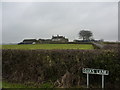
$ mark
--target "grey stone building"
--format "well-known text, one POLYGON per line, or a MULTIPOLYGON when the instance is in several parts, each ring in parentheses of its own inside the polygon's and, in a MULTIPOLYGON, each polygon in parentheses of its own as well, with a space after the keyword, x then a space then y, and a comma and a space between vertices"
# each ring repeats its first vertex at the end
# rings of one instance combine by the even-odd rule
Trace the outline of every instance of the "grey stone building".
POLYGON ((68 39, 63 36, 56 35, 58 36, 52 36, 52 42, 59 42, 64 43, 68 42, 68 39))

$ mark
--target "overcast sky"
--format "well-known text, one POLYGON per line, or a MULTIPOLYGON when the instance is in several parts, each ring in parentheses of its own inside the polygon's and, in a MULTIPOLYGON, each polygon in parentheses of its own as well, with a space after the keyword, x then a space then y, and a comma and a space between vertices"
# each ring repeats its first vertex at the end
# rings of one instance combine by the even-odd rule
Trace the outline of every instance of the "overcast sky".
POLYGON ((78 2, 74 2, 76 3, 70 2, 66 2, 68 3, 62 2, 61 3, 55 2, 48 2, 42 3, 44 2, 38 2, 34 3, 30 2, 25 3, 25 2, 21 3, 9 2, 3 2, 2 5, 2 37, 3 43, 14 43, 21 42, 23 39, 28 38, 35 38, 37 39, 42 38, 44 39, 51 38, 52 35, 58 35, 56 34, 62 35, 66 37, 70 40, 79 39, 78 32, 83 29, 92 31, 93 32, 93 36, 95 39, 114 40, 118 40, 118 3, 116 2, 90 2, 84 2, 86 3, 78 2))

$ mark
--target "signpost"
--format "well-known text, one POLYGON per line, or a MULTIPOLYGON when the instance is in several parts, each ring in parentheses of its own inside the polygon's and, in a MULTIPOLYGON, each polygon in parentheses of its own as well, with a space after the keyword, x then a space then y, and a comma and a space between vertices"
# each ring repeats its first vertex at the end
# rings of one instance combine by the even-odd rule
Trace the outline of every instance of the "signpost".
POLYGON ((83 68, 82 71, 83 73, 87 74, 87 88, 89 88, 89 74, 95 74, 102 75, 102 88, 104 88, 104 75, 109 75, 109 71, 108 70, 98 69, 85 68, 83 68))

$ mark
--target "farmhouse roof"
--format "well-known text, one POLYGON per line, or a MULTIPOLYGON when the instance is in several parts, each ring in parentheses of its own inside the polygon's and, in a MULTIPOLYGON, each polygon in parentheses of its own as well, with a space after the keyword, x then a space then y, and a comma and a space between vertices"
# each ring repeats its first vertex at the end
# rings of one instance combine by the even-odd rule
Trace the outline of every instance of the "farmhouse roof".
POLYGON ((66 39, 64 38, 66 37, 62 36, 56 35, 58 36, 52 36, 52 39, 62 38, 66 39))
POLYGON ((23 42, 30 41, 36 42, 38 40, 34 39, 24 39, 23 42))

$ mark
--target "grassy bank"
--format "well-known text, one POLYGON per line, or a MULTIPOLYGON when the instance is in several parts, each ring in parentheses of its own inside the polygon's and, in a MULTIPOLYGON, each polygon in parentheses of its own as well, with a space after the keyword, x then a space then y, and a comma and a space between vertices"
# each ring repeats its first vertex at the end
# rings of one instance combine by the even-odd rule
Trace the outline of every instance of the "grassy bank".
POLYGON ((2 83, 2 88, 35 88, 33 86, 29 86, 21 84, 15 83, 11 83, 4 81, 2 83))
POLYGON ((27 85, 18 83, 12 83, 5 81, 3 81, 2 84, 2 88, 53 88, 53 85, 52 84, 48 82, 40 85, 35 86, 31 85, 27 85))

